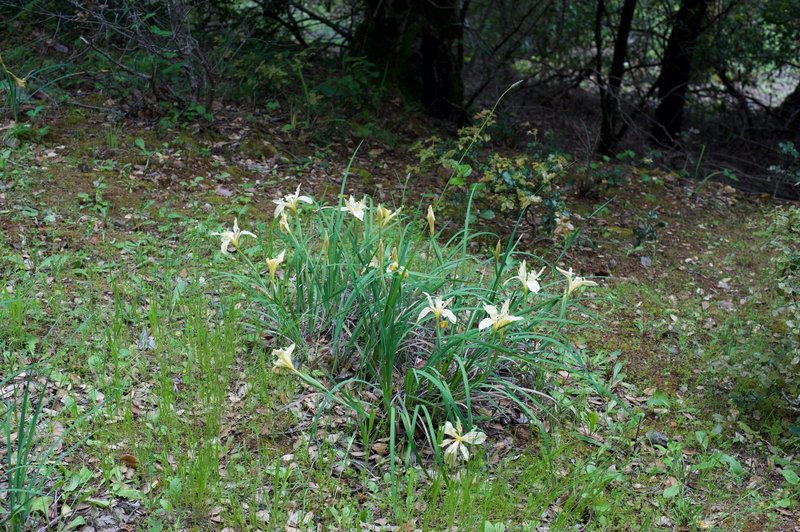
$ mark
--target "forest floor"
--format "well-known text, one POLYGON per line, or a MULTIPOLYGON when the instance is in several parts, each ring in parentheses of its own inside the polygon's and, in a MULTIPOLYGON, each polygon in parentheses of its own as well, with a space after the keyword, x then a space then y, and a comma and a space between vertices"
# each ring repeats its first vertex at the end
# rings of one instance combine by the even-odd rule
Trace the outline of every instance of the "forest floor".
MULTIPOLYGON (((0 304, 0 378, 38 361, 55 370, 44 386, 38 445, 56 449, 46 459, 29 526, 54 530, 349 530, 560 530, 633 529, 800 530, 799 488, 785 471, 798 467, 797 445, 788 432, 791 420, 745 388, 751 358, 768 355, 777 333, 770 305, 772 257, 766 230, 775 201, 741 194, 725 184, 698 181, 630 164, 616 187, 599 189, 587 197, 565 194, 573 225, 582 231, 563 255, 574 268, 599 282, 584 303, 586 325, 570 329, 570 339, 625 405, 643 414, 636 426, 615 427, 597 421, 605 402, 587 392, 582 403, 560 405, 569 422, 550 424, 551 444, 545 446, 530 425, 493 423, 486 452, 447 486, 424 474, 428 466, 395 469, 389 462, 388 442, 379 440, 365 448, 353 431, 328 423, 312 438, 313 394, 286 376, 273 372, 266 348, 234 331, 213 349, 230 350, 230 364, 220 368, 195 361, 184 346, 196 340, 190 324, 205 318, 233 289, 214 280, 228 264, 213 233, 234 220, 257 232, 272 221, 273 200, 301 185, 303 193, 335 201, 356 140, 349 137, 320 147, 264 118, 233 115, 209 128, 157 128, 146 122, 117 127, 90 110, 72 109, 38 117, 32 136, 0 157, 0 304), (208 402, 215 386, 223 386, 223 402, 208 402)), ((366 141, 354 159, 346 192, 367 193, 386 204, 415 206, 447 180, 439 176, 406 176, 405 167, 415 159, 405 148, 420 126, 405 124, 399 141, 366 141)), ((560 256, 563 247, 521 224, 521 248, 551 261, 560 256)), ((516 221, 494 219, 483 228, 507 237, 516 221)), ((7 401, 20 387, 24 374, 5 384, 0 393, 7 401)), ((465 216, 454 201, 439 223, 465 216)), ((0 484, 0 510, 10 497, 0 484)), ((0 446, 2 468, 11 450, 0 446)))

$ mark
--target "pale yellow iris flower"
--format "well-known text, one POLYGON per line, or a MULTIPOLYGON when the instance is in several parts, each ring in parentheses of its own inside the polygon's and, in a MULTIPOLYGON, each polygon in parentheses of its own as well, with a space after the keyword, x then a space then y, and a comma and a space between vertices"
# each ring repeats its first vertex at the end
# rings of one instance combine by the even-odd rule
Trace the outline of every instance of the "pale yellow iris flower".
POLYGON ((399 214, 402 208, 392 211, 385 207, 381 204, 378 204, 376 211, 376 215, 378 223, 383 227, 388 226, 391 221, 399 214))
POLYGON ((235 249, 239 250, 239 241, 242 236, 249 236, 257 239, 256 235, 248 231, 240 231, 238 224, 238 219, 235 218, 232 230, 225 230, 219 233, 211 233, 215 236, 221 236, 222 239, 221 244, 221 252, 227 254, 229 251, 229 247, 232 243, 235 249))
POLYGON ((294 372, 298 371, 292 359, 292 354, 296 347, 294 343, 287 347, 282 349, 274 349, 273 353, 276 357, 274 364, 273 371, 277 371, 283 369, 287 369, 294 372))
POLYGON ((444 323, 446 326, 446 321, 449 320, 454 325, 457 321, 457 317, 447 306, 452 302, 453 298, 443 300, 438 296, 434 298, 426 292, 423 292, 428 301, 428 306, 422 309, 417 320, 418 322, 422 320, 431 313, 434 316, 438 324, 444 323))
POLYGON ((273 258, 269 258, 266 260, 270 275, 270 277, 274 282, 276 272, 279 265, 283 263, 285 259, 285 250, 280 253, 280 254, 273 258))
POLYGON ((22 89, 26 88, 27 82, 25 78, 21 78, 17 76, 12 72, 8 69, 3 61, 1 54, 0 56, 0 66, 13 80, 16 87, 22 89))
POLYGON ((510 300, 506 300, 503 304, 501 309, 499 312, 496 306, 486 304, 483 307, 488 316, 479 322, 478 330, 483 330, 487 328, 492 327, 495 332, 512 323, 525 319, 522 317, 514 316, 509 314, 509 310, 510 300))
POLYGON ((524 259, 520 265, 517 276, 509 280, 517 280, 522 284, 525 295, 529 291, 537 294, 541 289, 539 281, 545 270, 544 266, 539 272, 528 272, 526 262, 524 259))
POLYGON ((447 421, 444 427, 444 433, 450 438, 445 438, 440 446, 444 449, 444 459, 450 466, 454 466, 460 453, 465 461, 469 459, 469 451, 466 445, 480 445, 486 441, 486 434, 473 428, 469 433, 463 435, 463 429, 460 420, 456 420, 455 428, 451 422, 447 421))
POLYGON ((588 280, 580 276, 577 276, 570 267, 569 270, 564 270, 560 268, 556 267, 559 272, 567 278, 568 284, 567 290, 566 294, 569 295, 575 290, 583 286, 597 286, 596 282, 588 280))
POLYGON ((357 201, 355 199, 351 194, 345 205, 340 208, 341 211, 345 211, 351 214, 360 221, 364 222, 363 221, 366 205, 366 200, 364 199, 357 201))
POLYGON ((293 214, 297 212, 300 202, 312 204, 313 200, 310 196, 300 195, 300 186, 299 184, 294 194, 286 194, 283 198, 273 201, 276 205, 274 213, 274 217, 277 218, 283 214, 286 209, 290 210, 293 214))

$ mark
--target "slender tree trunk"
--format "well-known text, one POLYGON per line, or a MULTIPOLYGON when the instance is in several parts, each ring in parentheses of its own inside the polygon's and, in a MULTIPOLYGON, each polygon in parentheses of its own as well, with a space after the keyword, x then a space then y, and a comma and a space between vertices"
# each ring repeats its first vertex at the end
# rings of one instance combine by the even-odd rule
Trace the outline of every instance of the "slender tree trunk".
POLYGON ((778 116, 782 119, 787 127, 794 130, 800 128, 800 84, 799 82, 793 92, 788 95, 777 109, 778 116))
POLYGON ((403 42, 406 29, 411 17, 411 0, 366 0, 364 4, 364 11, 363 20, 357 28, 351 47, 351 52, 355 55, 362 55, 377 66, 387 69, 391 74, 397 66, 397 60, 406 44, 403 42))
POLYGON ((460 121, 464 118, 463 102, 464 88, 462 76, 463 64, 463 34, 462 13, 460 0, 366 0, 364 18, 356 32, 351 53, 364 56, 386 73, 387 79, 397 85, 405 95, 420 103, 430 115, 460 121))
POLYGON ((603 154, 607 154, 611 152, 619 139, 619 134, 617 130, 617 123, 619 116, 619 102, 629 37, 636 8, 637 0, 625 0, 622 9, 615 39, 613 56, 607 84, 600 83, 601 97, 601 126, 598 151, 603 154))
POLYGON ((675 19, 662 61, 662 69, 657 82, 659 104, 655 112, 655 124, 652 131, 652 137, 658 144, 671 147, 675 145, 677 135, 681 132, 683 114, 685 105, 685 98, 691 75, 693 50, 702 29, 702 24, 711 0, 683 0, 675 19))

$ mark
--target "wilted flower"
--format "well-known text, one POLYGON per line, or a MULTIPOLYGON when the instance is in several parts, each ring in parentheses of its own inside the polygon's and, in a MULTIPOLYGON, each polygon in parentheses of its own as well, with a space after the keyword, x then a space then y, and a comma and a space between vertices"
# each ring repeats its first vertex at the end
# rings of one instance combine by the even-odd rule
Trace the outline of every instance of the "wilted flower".
POLYGON ((527 272, 525 259, 523 260, 520 265, 517 276, 513 278, 519 281, 523 286, 523 288, 526 295, 529 290, 534 293, 538 293, 541 289, 539 279, 546 269, 542 268, 539 272, 527 272))
POLYGON ((296 346, 293 342, 289 347, 281 349, 274 349, 273 353, 276 357, 274 363, 273 372, 282 369, 288 369, 295 372, 298 371, 295 366, 292 359, 292 354, 296 346))
POLYGON ((569 217, 561 214, 556 214, 555 219, 556 226, 555 227, 553 233, 554 236, 560 238, 566 238, 575 229, 574 225, 570 222, 569 217))
POLYGON ((427 220, 429 228, 430 236, 433 237, 435 233, 435 220, 436 220, 434 212, 432 205, 429 205, 427 213, 427 220))
POLYGON ((273 258, 270 258, 266 260, 270 275, 271 279, 274 280, 277 269, 280 264, 284 262, 285 256, 285 249, 277 256, 273 258))
POLYGON ((569 295, 575 290, 583 286, 597 286, 597 283, 593 281, 587 280, 582 277, 576 275, 570 267, 568 271, 557 267, 556 269, 563 275, 568 279, 568 285, 566 294, 569 295))
POLYGON ((398 256, 397 246, 392 249, 391 259, 392 257, 392 262, 387 266, 386 273, 399 273, 402 277, 406 277, 408 274, 407 268, 404 266, 400 266, 398 256))
POLYGON ((383 260, 384 254, 384 245, 383 240, 380 240, 376 253, 370 262, 369 266, 375 268, 380 268, 383 260))
POLYGON ((239 239, 243 236, 250 236, 257 239, 256 235, 248 231, 240 231, 238 224, 238 219, 235 218, 232 230, 226 230, 220 233, 212 233, 213 236, 222 236, 221 249, 222 253, 228 253, 229 245, 233 244, 234 248, 239 249, 239 239))
POLYGON ((479 322, 478 330, 483 330, 491 326, 495 332, 512 323, 524 319, 523 317, 513 316, 509 314, 509 310, 510 300, 506 300, 503 304, 501 309, 498 313, 496 306, 486 304, 483 307, 488 316, 479 322))
POLYGON ((392 219, 396 217, 402 209, 402 208, 392 211, 382 206, 382 204, 377 205, 376 213, 377 221, 381 226, 386 227, 390 223, 392 219))
POLYGON ((296 213, 300 202, 303 202, 309 204, 313 203, 312 198, 304 195, 300 195, 300 185, 298 185, 295 194, 286 194, 283 198, 273 201, 276 205, 274 213, 274 217, 277 218, 283 214, 284 210, 288 208, 290 210, 294 213, 296 213))
POLYGON ((285 212, 281 212, 280 216, 279 225, 280 230, 284 232, 289 233, 291 232, 290 227, 288 222, 288 218, 285 212))
POLYGON ((444 453, 445 462, 454 467, 458 457, 459 451, 465 461, 469 459, 469 452, 466 445, 479 445, 486 441, 486 437, 485 433, 478 431, 474 428, 466 434, 462 435, 463 430, 460 420, 456 420, 455 428, 450 421, 445 422, 444 433, 450 437, 443 440, 441 447, 445 448, 444 453))
POLYGON ((438 324, 444 323, 446 327, 447 320, 454 324, 458 321, 455 315, 447 306, 451 303, 453 298, 447 300, 443 300, 439 297, 433 298, 427 292, 423 292, 428 300, 428 306, 422 309, 417 321, 419 322, 428 315, 431 314, 435 317, 438 324))
POLYGON ((351 194, 348 200, 343 207, 340 208, 341 211, 345 211, 349 212, 356 218, 363 222, 364 214, 366 206, 366 200, 364 199, 357 201, 355 199, 351 194))

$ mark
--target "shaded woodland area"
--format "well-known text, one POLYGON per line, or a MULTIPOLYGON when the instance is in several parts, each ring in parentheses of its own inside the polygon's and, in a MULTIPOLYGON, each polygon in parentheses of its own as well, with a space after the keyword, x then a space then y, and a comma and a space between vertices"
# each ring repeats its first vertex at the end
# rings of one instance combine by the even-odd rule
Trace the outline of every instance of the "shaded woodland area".
POLYGON ((89 104, 69 93, 75 89, 96 91, 122 102, 122 113, 199 117, 229 103, 262 108, 279 105, 345 120, 381 115, 383 103, 399 94, 409 112, 415 109, 458 126, 468 124, 475 112, 490 106, 511 83, 523 81, 502 108, 539 129, 567 129, 565 151, 612 156, 630 147, 659 150, 668 161, 670 153, 685 153, 696 158, 703 148, 706 167, 742 175, 741 187, 793 197, 797 162, 784 143, 796 143, 800 121, 800 8, 793 0, 741 1, 533 1, 529 2, 390 0, 335 2, 173 0, 128 2, 4 1, 0 5, 4 21, 27 41, 4 56, 29 83, 23 91, 28 98, 89 104), (565 118, 568 124, 548 123, 550 113, 565 118))

